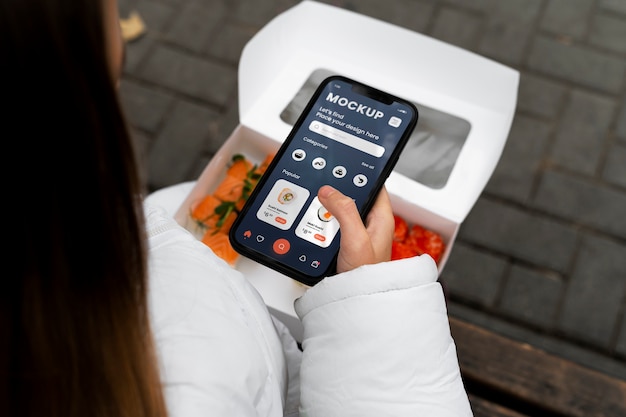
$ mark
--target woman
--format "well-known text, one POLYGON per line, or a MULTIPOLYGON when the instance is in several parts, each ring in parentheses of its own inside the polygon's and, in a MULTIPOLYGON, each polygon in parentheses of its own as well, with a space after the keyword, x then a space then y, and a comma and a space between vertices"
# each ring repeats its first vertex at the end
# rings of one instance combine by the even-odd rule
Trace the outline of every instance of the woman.
POLYGON ((2 346, 0 415, 7 416, 166 416, 148 316, 146 255, 140 197, 142 191, 124 118, 119 109, 116 87, 121 72, 122 49, 115 1, 45 0, 1 0, 0 5, 0 74, 3 81, 2 96, 6 99, 3 113, 4 165, 12 161, 13 168, 3 178, 13 178, 7 192, 14 208, 6 236, 10 236, 6 285, 3 290, 0 338, 2 346))
POLYGON ((153 194, 143 202, 137 167, 116 91, 123 61, 116 0, 0 0, 0 64, 5 102, 5 153, 16 166, 4 174, 14 211, 6 237, 11 240, 1 315, 0 415, 39 416, 216 416, 471 415, 459 371, 434 260, 425 256, 389 262, 393 219, 387 193, 382 192, 364 227, 350 199, 328 186, 319 190, 320 201, 337 218, 344 232, 338 266, 339 274, 321 281, 295 303, 305 329, 302 353, 285 327, 271 316, 258 293, 241 274, 227 265, 176 223, 167 209, 188 183, 153 194))

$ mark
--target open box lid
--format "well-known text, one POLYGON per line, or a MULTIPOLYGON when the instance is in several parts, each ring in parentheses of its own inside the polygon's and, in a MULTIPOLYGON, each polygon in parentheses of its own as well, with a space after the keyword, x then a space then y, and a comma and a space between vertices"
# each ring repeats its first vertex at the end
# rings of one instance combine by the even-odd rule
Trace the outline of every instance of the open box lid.
POLYGON ((304 0, 266 24, 245 46, 239 63, 239 108, 241 124, 279 142, 288 136, 292 126, 281 119, 280 115, 298 93, 313 72, 322 69, 349 77, 414 102, 420 111, 422 105, 448 113, 468 121, 470 129, 444 186, 436 189, 422 184, 396 171, 392 172, 386 183, 387 190, 418 206, 458 223, 464 220, 488 181, 499 159, 508 135, 516 107, 519 78, 518 71, 468 51, 409 30, 350 11, 309 0, 304 0))

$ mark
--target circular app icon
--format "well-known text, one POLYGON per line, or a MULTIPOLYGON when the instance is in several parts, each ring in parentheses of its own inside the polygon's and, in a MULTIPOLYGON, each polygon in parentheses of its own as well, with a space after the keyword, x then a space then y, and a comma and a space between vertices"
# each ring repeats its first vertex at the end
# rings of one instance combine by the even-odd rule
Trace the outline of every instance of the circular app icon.
POLYGON ((296 161, 300 161, 304 160, 306 156, 306 152, 302 149, 297 149, 292 152, 292 158, 296 161))
POLYGON ((273 247, 274 252, 280 255, 287 253, 290 249, 290 242, 285 239, 282 238, 278 239, 274 242, 273 247))
POLYGON ((368 181, 368 178, 363 174, 358 174, 354 176, 353 181, 354 185, 355 185, 358 187, 362 187, 366 185, 368 181))
POLYGON ((325 159, 321 157, 316 157, 318 158, 313 159, 312 164, 313 168, 319 170, 323 169, 326 165, 326 163, 325 159))
POLYGON ((333 168, 333 175, 337 178, 343 178, 347 173, 347 171, 345 167, 343 166, 337 166, 333 168))

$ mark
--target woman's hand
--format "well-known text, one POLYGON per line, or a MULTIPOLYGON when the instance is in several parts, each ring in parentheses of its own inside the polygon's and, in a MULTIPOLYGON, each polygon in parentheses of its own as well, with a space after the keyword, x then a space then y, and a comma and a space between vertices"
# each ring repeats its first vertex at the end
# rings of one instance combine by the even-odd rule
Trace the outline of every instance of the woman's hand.
POLYGON ((394 229, 394 220, 390 201, 386 189, 383 187, 367 217, 364 225, 353 200, 332 187, 325 185, 318 190, 318 197, 322 205, 338 220, 341 230, 340 250, 337 261, 337 272, 345 272, 366 264, 372 264, 391 260, 391 247, 394 229))

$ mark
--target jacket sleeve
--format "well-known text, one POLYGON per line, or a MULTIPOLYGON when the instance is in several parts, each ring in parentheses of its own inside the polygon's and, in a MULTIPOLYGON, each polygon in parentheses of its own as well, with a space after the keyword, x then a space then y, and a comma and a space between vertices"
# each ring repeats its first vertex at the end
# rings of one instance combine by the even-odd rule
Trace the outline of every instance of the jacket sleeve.
POLYGON ((349 272, 326 278, 296 301, 295 308, 304 325, 303 354, 300 372, 301 384, 301 417, 364 416, 471 416, 472 414, 461 377, 454 342, 451 336, 443 291, 437 280, 437 268, 431 257, 423 256, 362 267, 349 272))
POLYGON ((285 362, 283 346, 289 346, 276 332, 277 328, 260 296, 241 274, 212 253, 210 249, 181 227, 161 209, 147 207, 147 231, 149 247, 150 287, 149 295, 151 324, 154 336, 168 412, 171 417, 230 416, 282 416, 287 384, 287 366, 285 362))

